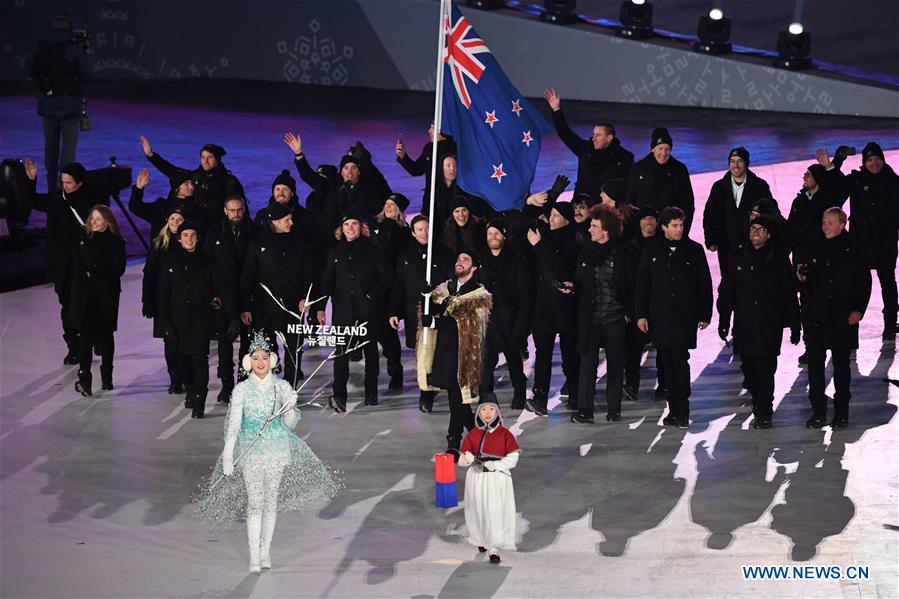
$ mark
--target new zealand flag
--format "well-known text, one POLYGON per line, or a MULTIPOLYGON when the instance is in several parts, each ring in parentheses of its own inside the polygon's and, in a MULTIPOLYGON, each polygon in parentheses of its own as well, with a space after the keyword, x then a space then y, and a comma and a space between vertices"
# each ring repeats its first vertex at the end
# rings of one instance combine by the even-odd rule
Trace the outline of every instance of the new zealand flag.
POLYGON ((540 142, 546 129, 546 123, 530 103, 524 99, 502 70, 488 48, 456 6, 452 5, 451 18, 445 21, 446 37, 442 124, 441 129, 455 138, 458 149, 458 183, 462 189, 483 198, 497 211, 523 207, 535 170, 540 151, 540 142))

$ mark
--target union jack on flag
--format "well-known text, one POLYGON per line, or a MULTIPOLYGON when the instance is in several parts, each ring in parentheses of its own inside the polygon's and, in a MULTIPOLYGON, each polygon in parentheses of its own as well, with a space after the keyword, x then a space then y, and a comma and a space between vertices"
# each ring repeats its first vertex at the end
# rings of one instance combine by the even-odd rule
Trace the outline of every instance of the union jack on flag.
POLYGON ((453 136, 457 144, 458 184, 467 192, 483 198, 497 211, 522 208, 535 172, 540 150, 540 142, 547 128, 544 120, 508 79, 484 41, 457 7, 452 4, 451 15, 445 21, 446 44, 443 55, 444 65, 444 80, 451 79, 452 85, 443 85, 442 131, 453 136))

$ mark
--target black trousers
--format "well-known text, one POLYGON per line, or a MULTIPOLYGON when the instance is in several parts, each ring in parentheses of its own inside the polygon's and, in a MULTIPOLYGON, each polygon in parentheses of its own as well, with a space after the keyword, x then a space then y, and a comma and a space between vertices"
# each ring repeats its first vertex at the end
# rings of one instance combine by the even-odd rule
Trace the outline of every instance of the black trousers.
POLYGON ((637 327, 635 322, 629 322, 625 327, 625 384, 632 388, 635 394, 639 392, 641 378, 640 371, 642 356, 645 346, 649 341, 649 336, 641 332, 637 327))
POLYGON ((403 367, 401 360, 401 346, 399 336, 397 331, 388 325, 382 328, 378 341, 382 348, 383 354, 387 362, 387 372, 392 375, 395 372, 401 372, 403 367))
POLYGON ((461 391, 459 387, 448 389, 448 400, 450 412, 450 420, 447 433, 448 447, 460 448, 464 431, 473 429, 474 423, 474 415, 471 408, 468 404, 463 403, 461 391))
POLYGON ((193 412, 197 414, 203 413, 208 392, 209 374, 209 362, 208 351, 204 353, 188 354, 183 354, 179 355, 182 366, 182 372, 184 376, 184 382, 188 389, 193 412))
POLYGON ((591 327, 587 343, 587 348, 580 353, 579 384, 577 403, 578 411, 593 413, 595 396, 596 374, 599 361, 598 353, 600 348, 604 348, 607 366, 606 385, 607 414, 620 414, 624 377, 626 337, 625 324, 622 322, 617 324, 591 327))
POLYGON ((63 337, 67 347, 67 352, 72 355, 79 355, 79 332, 75 329, 65 325, 65 315, 68 309, 69 288, 68 277, 66 281, 54 287, 60 306, 60 320, 62 324, 63 332, 63 337))
POLYGON ((883 302, 883 308, 884 330, 888 333, 895 333, 895 329, 897 320, 897 312, 899 312, 899 291, 897 291, 896 269, 896 261, 894 257, 892 260, 886 260, 875 270, 880 283, 883 302))
POLYGON ((495 385, 495 372, 499 359, 499 352, 504 354, 511 382, 516 393, 523 401, 527 382, 523 369, 523 365, 520 348, 517 344, 511 341, 511 335, 502 336, 497 333, 496 329, 488 325, 485 342, 485 349, 481 366, 481 393, 493 393, 495 385), (504 343, 504 338, 509 339, 509 343, 504 343))
POLYGON ((177 341, 169 336, 163 337, 164 349, 164 353, 166 365, 172 383, 181 383, 184 381, 182 372, 183 368, 180 358, 177 341))
POLYGON ((79 347, 78 353, 79 361, 79 379, 90 388, 92 375, 91 371, 94 348, 96 347, 101 358, 101 379, 111 379, 113 367, 113 361, 115 348, 113 331, 97 331, 88 323, 81 331, 78 337, 79 347))
MULTIPOLYGON (((365 396, 377 398, 378 394, 379 356, 376 342, 369 342, 361 348, 363 354, 365 366, 364 386, 365 396)), ((334 396, 347 399, 347 384, 349 377, 349 355, 344 354, 333 359, 333 371, 334 379, 332 387, 334 396)), ((338 354, 346 351, 346 347, 339 347, 338 354)))
POLYGON ((670 414, 681 419, 689 419, 689 399, 691 392, 691 385, 689 361, 689 350, 678 348, 657 348, 657 359, 661 359, 663 363, 662 369, 664 373, 665 384, 668 391, 668 405, 670 414))
MULTIPOLYGON (((223 387, 234 387, 234 351, 233 342, 227 339, 227 333, 228 325, 219 324, 217 328, 218 337, 217 350, 218 359, 217 376, 222 382, 223 387)), ((238 338, 240 342, 238 357, 239 362, 246 353, 246 350, 249 344, 250 329, 241 323, 240 328, 240 332, 238 338)))
POLYGON ((761 355, 740 354, 741 368, 748 383, 750 392, 753 398, 753 413, 757 419, 770 419, 773 414, 773 405, 776 369, 778 356, 769 354, 761 355))
MULTIPOLYGON (((531 332, 535 345, 534 380, 533 389, 549 393, 552 364, 552 358, 557 332, 549 330, 535 330, 531 332)), ((578 374, 580 357, 577 351, 577 337, 576 333, 558 333, 562 360, 562 369, 569 387, 570 398, 576 398, 578 383, 578 374)))
POLYGON ((59 169, 75 161, 77 142, 80 129, 80 116, 76 115, 62 119, 43 117, 44 147, 44 161, 49 192, 52 193, 58 189, 59 169))
MULTIPOLYGON (((814 416, 826 420, 827 403, 825 374, 826 346, 818 333, 810 328, 806 338, 806 345, 808 360, 809 397, 814 416)), ((850 390, 851 382, 850 357, 850 348, 829 348, 831 352, 835 390, 834 397, 834 418, 848 418, 848 407, 851 396, 850 390)))

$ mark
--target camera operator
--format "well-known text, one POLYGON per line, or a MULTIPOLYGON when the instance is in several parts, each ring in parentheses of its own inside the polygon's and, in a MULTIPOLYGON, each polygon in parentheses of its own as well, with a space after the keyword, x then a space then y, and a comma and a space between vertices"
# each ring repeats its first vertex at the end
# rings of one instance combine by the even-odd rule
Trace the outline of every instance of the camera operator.
POLYGON ((72 22, 69 16, 64 14, 56 17, 51 21, 48 33, 40 41, 28 72, 37 84, 37 112, 43 119, 44 141, 44 159, 49 194, 57 190, 59 166, 74 163, 83 105, 82 83, 88 79, 89 63, 85 50, 73 37, 72 22))

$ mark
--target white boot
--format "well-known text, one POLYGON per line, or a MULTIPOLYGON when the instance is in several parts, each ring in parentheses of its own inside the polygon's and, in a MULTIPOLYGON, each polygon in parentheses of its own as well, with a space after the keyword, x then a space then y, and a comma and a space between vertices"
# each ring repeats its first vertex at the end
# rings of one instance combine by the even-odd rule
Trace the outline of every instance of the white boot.
POLYGON ((270 569, 272 566, 270 554, 270 548, 272 540, 277 517, 277 512, 264 512, 262 522, 262 535, 260 547, 260 564, 262 569, 270 569))
POLYGON ((261 522, 262 518, 261 514, 248 514, 246 519, 247 523, 247 530, 249 554, 250 554, 249 571, 251 573, 257 574, 261 572, 260 561, 260 548, 261 522))

